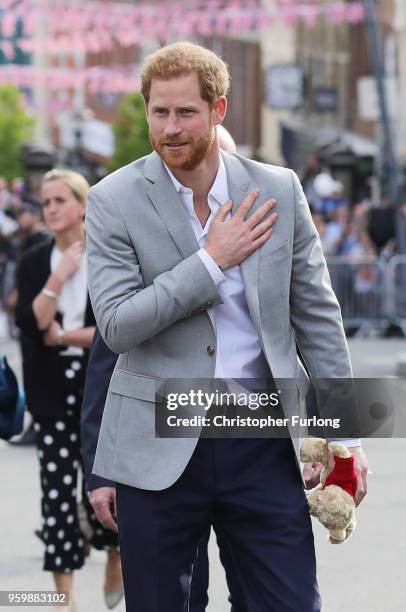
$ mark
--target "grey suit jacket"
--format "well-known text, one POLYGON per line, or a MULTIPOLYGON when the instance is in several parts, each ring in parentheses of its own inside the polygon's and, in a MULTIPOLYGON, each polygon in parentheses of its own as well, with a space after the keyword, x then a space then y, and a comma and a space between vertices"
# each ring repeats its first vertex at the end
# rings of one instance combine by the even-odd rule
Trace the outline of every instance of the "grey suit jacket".
MULTIPOLYGON (((102 421, 93 473, 108 479, 145 489, 160 490, 172 485, 185 469, 197 442, 196 438, 171 439, 155 437, 154 424, 155 392, 174 378, 213 378, 216 358, 206 350, 209 345, 216 346, 216 331, 206 310, 222 302, 217 288, 205 266, 196 252, 199 248, 188 217, 159 156, 153 153, 108 176, 90 191, 86 218, 89 290, 98 326, 105 342, 113 351, 120 354, 111 380, 102 421)), ((223 153, 227 174, 229 193, 235 211, 249 190, 259 187, 261 193, 251 212, 272 196, 276 199, 279 218, 271 238, 240 265, 249 311, 274 378, 302 378, 303 372, 296 352, 296 341, 312 377, 346 378, 352 375, 339 306, 332 289, 319 238, 298 178, 291 170, 262 164, 223 153)), ((295 408, 283 405, 285 413, 295 408)))

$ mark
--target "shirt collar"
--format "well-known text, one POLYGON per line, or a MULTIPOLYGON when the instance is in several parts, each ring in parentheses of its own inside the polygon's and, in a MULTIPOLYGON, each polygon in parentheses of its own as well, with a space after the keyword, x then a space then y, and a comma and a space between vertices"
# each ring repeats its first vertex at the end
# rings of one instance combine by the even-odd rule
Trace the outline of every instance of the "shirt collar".
POLYGON ((165 162, 163 162, 166 170, 175 188, 178 193, 183 192, 185 193, 192 192, 192 190, 182 185, 174 175, 165 162))
MULTIPOLYGON (((223 204, 227 201, 228 197, 227 176, 226 170, 222 155, 220 155, 220 164, 213 184, 208 195, 213 197, 218 203, 223 204)), ((164 165, 172 181, 175 188, 178 193, 193 193, 192 189, 188 188, 181 184, 164 162, 164 165)))

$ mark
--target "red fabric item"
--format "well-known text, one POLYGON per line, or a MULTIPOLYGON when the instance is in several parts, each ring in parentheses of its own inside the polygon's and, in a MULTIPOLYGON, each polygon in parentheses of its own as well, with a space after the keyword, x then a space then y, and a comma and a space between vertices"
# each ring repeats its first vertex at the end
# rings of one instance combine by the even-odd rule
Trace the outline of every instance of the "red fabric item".
POLYGON ((355 459, 352 454, 351 457, 345 458, 334 455, 335 465, 332 471, 327 477, 323 488, 333 484, 339 486, 354 498, 357 487, 357 478, 355 468, 355 459))

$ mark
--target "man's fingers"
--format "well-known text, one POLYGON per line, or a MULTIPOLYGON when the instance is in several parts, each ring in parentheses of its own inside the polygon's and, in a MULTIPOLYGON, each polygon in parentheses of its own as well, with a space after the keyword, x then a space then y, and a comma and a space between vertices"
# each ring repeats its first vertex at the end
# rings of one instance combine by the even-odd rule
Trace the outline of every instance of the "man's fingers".
POLYGON ((265 216, 274 208, 276 204, 276 200, 272 198, 263 203, 258 209, 255 213, 253 213, 249 219, 245 222, 250 229, 253 229, 259 223, 263 221, 265 216))
POLYGON ((95 505, 94 508, 97 518, 102 525, 106 528, 110 529, 115 532, 119 531, 118 530, 116 522, 113 517, 110 504, 103 502, 105 503, 95 505))
POLYGON ((357 471, 357 490, 355 496, 355 502, 357 506, 359 505, 367 493, 367 467, 363 466, 357 471))
POLYGON ((112 512, 115 522, 117 519, 117 514, 116 495, 116 491, 114 488, 111 505, 112 507, 112 512))
POLYGON ((240 218, 240 220, 244 220, 245 217, 251 207, 257 198, 259 194, 259 189, 255 189, 249 193, 243 200, 234 216, 240 218))
POLYGON ((358 484, 357 489, 355 494, 355 498, 354 500, 357 507, 361 502, 364 497, 365 497, 366 493, 362 479, 362 478, 358 473, 358 484))
POLYGON ((361 479, 363 488, 364 490, 364 495, 368 494, 367 493, 368 485, 368 470, 366 466, 362 466, 360 474, 361 479))
POLYGON ((223 222, 225 221, 228 214, 231 211, 232 207, 232 202, 233 201, 229 200, 223 205, 222 205, 214 217, 223 222))
POLYGON ((307 489, 311 489, 318 485, 320 481, 320 476, 323 466, 320 462, 309 462, 304 464, 303 469, 303 475, 307 489))
POLYGON ((105 527, 115 532, 118 531, 116 520, 116 493, 114 487, 104 487, 92 491, 90 495, 90 502, 100 523, 105 527))
POLYGON ((272 226, 267 230, 260 236, 253 241, 252 244, 251 252, 253 252, 265 243, 270 237, 272 234, 273 228, 272 226))
POLYGON ((259 237, 266 231, 275 224, 276 221, 278 217, 278 213, 274 213, 271 215, 263 221, 255 226, 251 233, 251 235, 254 240, 259 237))

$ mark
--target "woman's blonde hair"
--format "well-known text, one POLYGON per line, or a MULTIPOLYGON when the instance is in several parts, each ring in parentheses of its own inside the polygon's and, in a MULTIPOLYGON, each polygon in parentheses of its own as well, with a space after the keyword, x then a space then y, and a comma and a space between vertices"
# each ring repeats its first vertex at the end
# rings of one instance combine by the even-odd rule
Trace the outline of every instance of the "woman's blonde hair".
POLYGON ((66 169, 53 169, 45 174, 42 181, 42 184, 56 180, 60 180, 66 184, 71 190, 74 195, 79 202, 86 203, 87 196, 90 186, 85 177, 75 171, 66 169))
POLYGON ((199 45, 184 41, 172 44, 159 49, 147 58, 141 73, 141 92, 147 105, 148 105, 152 78, 158 78, 166 80, 185 74, 196 72, 199 80, 201 97, 211 105, 221 96, 227 95, 230 85, 230 76, 226 63, 213 52, 199 45))

